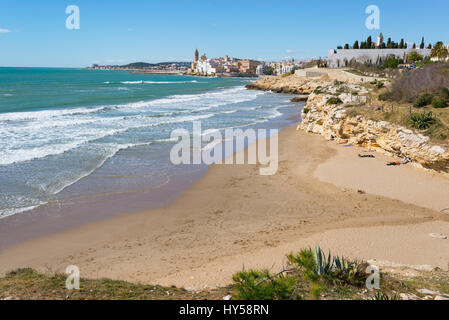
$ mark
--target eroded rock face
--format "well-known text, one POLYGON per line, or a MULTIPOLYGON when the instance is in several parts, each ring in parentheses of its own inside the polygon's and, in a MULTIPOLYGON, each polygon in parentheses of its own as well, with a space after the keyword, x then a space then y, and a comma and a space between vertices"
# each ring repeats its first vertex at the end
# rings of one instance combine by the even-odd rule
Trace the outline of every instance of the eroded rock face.
MULTIPOLYGON (((316 94, 312 93, 309 98, 302 115, 303 120, 298 128, 307 132, 323 135, 327 138, 333 136, 341 140, 348 140, 348 143, 369 148, 375 149, 389 155, 408 158, 425 168, 431 169, 442 172, 449 172, 449 151, 439 146, 431 144, 428 137, 400 126, 383 121, 379 121, 369 120, 359 115, 355 116, 351 116, 347 111, 343 104, 339 105, 335 105, 327 104, 328 99, 334 96, 327 94, 316 94)), ((342 96, 342 101, 347 100, 347 96, 342 96)))
POLYGON ((300 95, 312 93, 316 88, 322 84, 319 80, 311 80, 303 77, 291 76, 286 77, 264 77, 257 81, 249 84, 246 87, 247 89, 254 90, 271 91, 277 93, 300 94, 300 95))

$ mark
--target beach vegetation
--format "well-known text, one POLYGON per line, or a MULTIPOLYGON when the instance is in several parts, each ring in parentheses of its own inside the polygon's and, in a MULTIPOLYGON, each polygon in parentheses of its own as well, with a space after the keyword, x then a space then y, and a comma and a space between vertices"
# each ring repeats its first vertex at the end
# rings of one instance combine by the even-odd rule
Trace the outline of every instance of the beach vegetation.
POLYGON ((393 94, 391 91, 387 91, 387 92, 382 93, 378 95, 378 99, 381 101, 387 101, 392 100, 393 94))
POLYGON ((267 270, 258 271, 254 270, 244 271, 238 273, 233 276, 234 285, 237 292, 235 298, 238 300, 276 300, 299 299, 302 297, 295 295, 295 289, 297 280, 294 276, 282 273, 275 275, 273 275, 267 270))
POLYGON ((100 279, 96 280, 81 278, 80 283, 80 290, 66 290, 66 283, 67 275, 63 274, 41 273, 29 268, 12 271, 0 277, 0 299, 41 300, 222 300, 230 295, 233 300, 288 299, 360 300, 397 300, 404 294, 424 300, 427 296, 419 291, 424 288, 438 292, 442 295, 449 295, 449 272, 439 269, 431 271, 416 271, 415 275, 411 277, 401 272, 382 272, 379 290, 366 290, 365 284, 365 276, 366 264, 345 258, 326 254, 318 247, 314 249, 307 248, 302 250, 297 254, 289 254, 287 265, 279 272, 274 274, 265 270, 254 270, 239 272, 234 277, 234 284, 219 288, 196 291, 188 291, 182 288, 161 286, 145 284, 134 284, 127 282, 108 279, 100 279))
POLYGON ((330 253, 326 255, 318 245, 313 251, 311 248, 301 250, 298 254, 291 254, 287 256, 289 263, 287 268, 279 273, 273 274, 266 270, 258 271, 253 270, 240 272, 233 277, 235 289, 237 290, 237 299, 252 300, 277 299, 281 298, 286 299, 301 299, 300 292, 307 298, 314 299, 320 299, 323 294, 327 294, 329 291, 338 292, 343 295, 350 295, 353 291, 361 288, 365 284, 367 276, 365 272, 368 265, 364 263, 338 256, 334 256, 330 253))
POLYGON ((319 95, 317 94, 321 94, 325 92, 324 91, 322 87, 320 86, 318 86, 313 92, 313 93, 319 95))
POLYGON ((433 97, 432 102, 431 102, 433 107, 436 108, 445 108, 447 107, 447 103, 446 100, 439 96, 435 96, 437 97, 433 97))
POLYGON ((447 88, 442 88, 440 92, 440 96, 443 100, 447 102, 448 100, 449 102, 449 89, 447 88))
POLYGON ((422 130, 428 129, 430 126, 436 122, 434 115, 432 112, 424 112, 420 113, 413 113, 410 117, 410 122, 411 126, 417 129, 422 130))
POLYGON ((101 279, 95 280, 80 278, 80 290, 66 290, 66 283, 67 275, 63 274, 56 274, 40 273, 30 268, 26 268, 9 272, 4 276, 0 278, 0 300, 12 297, 15 299, 32 300, 202 300, 206 299, 213 300, 222 300, 224 296, 233 293, 229 287, 212 290, 193 292, 182 288, 140 284, 134 284, 127 282, 108 279, 101 279))
POLYGON ((374 295, 373 300, 383 301, 396 300, 401 300, 401 298, 396 294, 390 297, 389 295, 382 292, 383 291, 379 291, 374 295))
POLYGON ((417 108, 421 108, 431 104, 433 99, 434 98, 432 94, 428 93, 425 93, 418 97, 414 104, 414 107, 417 108))
POLYGON ((340 98, 336 97, 331 97, 333 98, 328 99, 327 104, 334 105, 338 105, 343 103, 343 102, 340 98))

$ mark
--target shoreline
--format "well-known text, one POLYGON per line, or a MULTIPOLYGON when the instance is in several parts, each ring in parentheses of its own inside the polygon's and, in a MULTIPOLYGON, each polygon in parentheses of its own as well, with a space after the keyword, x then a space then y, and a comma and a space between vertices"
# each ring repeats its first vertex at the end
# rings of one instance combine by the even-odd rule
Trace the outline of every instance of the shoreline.
MULTIPOLYGON (((355 190, 346 190, 315 178, 315 170, 322 164, 332 160, 337 153, 320 137, 297 131, 292 127, 280 131, 280 158, 278 174, 267 179, 257 174, 258 166, 243 165, 239 166, 213 165, 207 173, 172 204, 165 208, 143 211, 94 223, 68 231, 13 246, 0 252, 0 261, 8 261, 0 266, 0 274, 19 267, 32 267, 41 271, 63 272, 68 264, 79 265, 83 278, 107 278, 142 283, 183 286, 192 289, 229 285, 233 273, 253 267, 277 268, 272 263, 281 263, 288 251, 296 251, 307 245, 321 244, 324 248, 356 258, 388 260, 398 256, 398 263, 417 264, 428 264, 444 267, 443 261, 449 261, 449 250, 445 250, 448 242, 431 239, 423 230, 431 229, 442 233, 449 225, 449 217, 436 211, 374 194, 360 194, 355 190), (416 256, 413 251, 401 250, 403 241, 408 241, 407 237, 418 238, 416 233, 400 232, 411 228, 420 231, 426 241, 415 244, 414 250, 426 250, 426 255, 416 256), (347 247, 345 243, 351 243, 356 232, 359 244, 347 247), (380 232, 386 233, 384 237, 375 236, 380 232), (392 236, 388 243, 382 242, 392 236)), ((383 172, 378 177, 387 178, 383 172)))
MULTIPOLYGON (((159 154, 158 158, 160 162, 169 162, 168 156, 171 146, 154 145, 136 146, 129 149, 120 150, 92 173, 67 187, 50 201, 31 210, 8 216, 0 219, 0 251, 14 245, 49 235, 65 232, 82 226, 117 217, 124 216, 137 212, 167 207, 175 201, 197 181, 201 179, 209 170, 209 166, 203 164, 195 166, 178 166, 174 168, 166 183, 159 185, 133 184, 132 176, 144 175, 150 173, 144 165, 138 172, 135 168, 130 174, 129 169, 120 171, 113 165, 114 162, 121 163, 128 161, 130 157, 129 153, 150 153, 150 149, 157 148, 155 152, 159 154), (109 176, 116 176, 126 178, 131 175, 128 179, 123 181, 128 184, 128 188, 112 189, 109 176), (84 189, 93 190, 92 194, 85 193, 84 189)), ((297 123, 300 112, 296 109, 299 105, 292 105, 281 109, 282 115, 263 123, 248 124, 248 128, 282 128, 286 126, 293 126, 297 123)))

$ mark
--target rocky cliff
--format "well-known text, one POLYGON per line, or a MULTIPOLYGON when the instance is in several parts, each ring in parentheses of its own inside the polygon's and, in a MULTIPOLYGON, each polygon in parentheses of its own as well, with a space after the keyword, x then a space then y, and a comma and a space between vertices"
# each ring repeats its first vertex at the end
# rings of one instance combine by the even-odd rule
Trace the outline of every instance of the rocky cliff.
POLYGON ((247 85, 246 88, 250 90, 254 90, 271 91, 276 93, 297 94, 309 94, 313 92, 317 87, 324 84, 319 80, 313 80, 303 77, 293 76, 283 77, 282 76, 274 77, 264 77, 259 80, 247 85))
POLYGON ((404 157, 410 158, 413 162, 425 168, 432 169, 441 172, 449 173, 449 152, 440 146, 432 144, 426 136, 403 127, 383 121, 377 121, 366 119, 362 116, 358 115, 351 115, 344 106, 347 97, 343 94, 338 97, 344 102, 339 105, 333 105, 328 103, 329 99, 336 96, 331 94, 317 94, 311 93, 302 114, 303 120, 298 129, 317 134, 321 134, 327 138, 333 136, 339 141, 347 140, 348 143, 378 150, 386 154, 403 158, 404 157))

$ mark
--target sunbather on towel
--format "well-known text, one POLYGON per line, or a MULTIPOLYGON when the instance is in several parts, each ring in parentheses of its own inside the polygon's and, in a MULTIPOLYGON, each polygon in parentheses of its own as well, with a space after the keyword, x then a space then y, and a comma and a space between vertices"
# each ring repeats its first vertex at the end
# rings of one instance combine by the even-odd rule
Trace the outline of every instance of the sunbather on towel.
POLYGON ((387 166, 400 166, 401 164, 401 162, 397 161, 393 162, 389 162, 388 161, 387 166))
POLYGON ((375 156, 373 155, 363 155, 359 154, 358 156, 361 158, 375 158, 375 156))
POLYGON ((405 157, 400 161, 396 161, 387 163, 387 166, 396 166, 403 165, 407 164, 411 162, 411 159, 406 157, 405 157))

